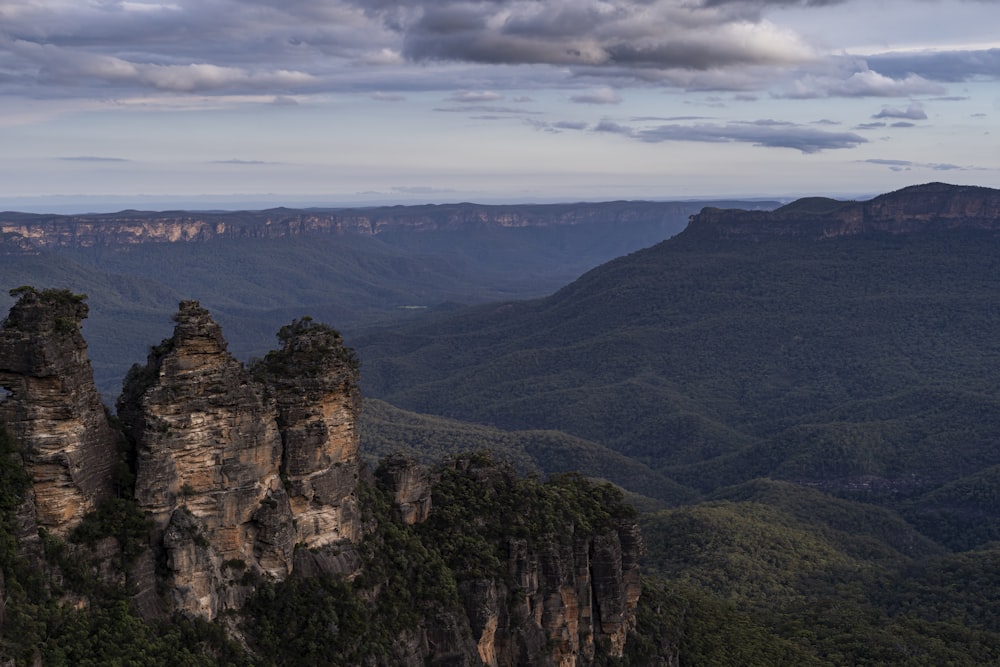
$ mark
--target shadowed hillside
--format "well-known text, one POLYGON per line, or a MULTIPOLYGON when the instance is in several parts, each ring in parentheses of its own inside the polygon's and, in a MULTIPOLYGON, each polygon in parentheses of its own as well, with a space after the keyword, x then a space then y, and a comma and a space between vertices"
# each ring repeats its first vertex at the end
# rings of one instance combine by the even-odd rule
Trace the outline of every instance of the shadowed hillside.
MULTIPOLYGON (((795 234, 762 240, 752 233, 759 214, 726 214, 746 227, 752 242, 702 233, 720 214, 709 211, 678 237, 603 265, 546 299, 477 307, 453 315, 373 333, 356 341, 366 370, 366 392, 405 408, 512 429, 555 429, 608 446, 681 483, 706 491, 760 477, 788 480, 899 507, 938 539, 966 547, 996 538, 998 515, 974 474, 1000 463, 995 444, 1000 436, 1000 311, 996 304, 1000 259, 998 235, 977 212, 966 229, 955 213, 942 228, 901 218, 897 227, 814 240, 795 234), (952 499, 932 514, 921 497, 937 490, 952 499), (964 537, 942 533, 956 522, 968 524, 964 537)), ((925 193, 917 187, 875 200, 882 210, 906 210, 925 193)), ((975 205, 952 198, 945 212, 975 205)), ((935 201, 943 196, 935 184, 928 187, 935 201)), ((781 224, 796 225, 792 214, 785 212, 781 224)), ((810 226, 823 214, 809 214, 803 224, 810 226)), ((842 209, 824 205, 833 217, 842 209)))

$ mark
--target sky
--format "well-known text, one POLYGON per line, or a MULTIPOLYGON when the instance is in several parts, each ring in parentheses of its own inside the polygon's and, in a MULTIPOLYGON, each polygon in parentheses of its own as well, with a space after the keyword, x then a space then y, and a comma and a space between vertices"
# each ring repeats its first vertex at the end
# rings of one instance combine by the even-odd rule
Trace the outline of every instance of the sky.
POLYGON ((1000 187, 1000 1, 986 0, 0 0, 0 208, 58 212, 175 206, 342 205, 470 201, 483 203, 727 197, 868 196, 930 181, 1000 187))

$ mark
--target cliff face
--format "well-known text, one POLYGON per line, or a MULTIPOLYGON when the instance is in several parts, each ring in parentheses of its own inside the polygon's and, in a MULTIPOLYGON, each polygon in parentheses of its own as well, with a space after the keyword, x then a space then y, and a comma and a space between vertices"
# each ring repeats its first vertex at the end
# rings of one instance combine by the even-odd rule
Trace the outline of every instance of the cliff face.
MULTIPOLYGON (((465 527, 453 553, 450 544, 442 545, 461 575, 459 591, 481 662, 492 667, 527 665, 568 667, 593 664, 596 658, 622 657, 629 632, 635 628, 636 608, 640 595, 639 564, 644 547, 634 516, 611 486, 600 487, 573 476, 542 483, 519 479, 505 466, 479 461, 474 454, 442 469, 432 485, 433 508, 427 519, 427 529, 435 535, 448 530, 448 521, 458 518, 465 527), (465 517, 483 517, 467 526, 465 517)), ((415 479, 413 474, 400 474, 401 465, 389 463, 392 475, 381 474, 383 479, 415 479)))
POLYGON ((692 218, 688 228, 683 234, 689 238, 750 241, 755 242, 778 238, 817 240, 870 233, 902 234, 923 231, 957 229, 1000 231, 1000 189, 931 183, 907 188, 862 202, 836 202, 832 200, 801 200, 770 212, 707 208, 692 218))
POLYGON ((345 347, 338 332, 304 318, 284 327, 279 333, 283 348, 270 354, 254 368, 255 375, 263 380, 277 407, 277 423, 282 436, 283 454, 282 468, 296 529, 296 542, 310 548, 322 547, 342 539, 357 541, 362 534, 356 491, 359 475, 359 435, 355 422, 361 408, 358 366, 352 351, 345 347))
POLYGON ((227 352, 220 328, 196 302, 181 303, 173 336, 154 350, 145 368, 134 367, 126 380, 117 411, 136 445, 136 498, 141 509, 149 513, 162 534, 178 608, 211 618, 224 608, 235 606, 240 600, 222 597, 218 592, 232 589, 222 571, 224 563, 236 563, 281 579, 290 572, 294 533, 280 528, 292 524, 288 499, 280 481, 281 443, 273 407, 267 404, 245 368, 227 352))
POLYGON ((515 206, 494 206, 466 204, 380 207, 324 211, 283 209, 226 213, 151 212, 127 211, 113 214, 64 216, 54 215, 0 214, 0 252, 36 252, 49 248, 125 246, 143 243, 201 242, 218 239, 265 239, 312 234, 354 234, 375 235, 390 231, 427 231, 460 229, 472 227, 526 227, 578 225, 597 222, 625 225, 641 222, 661 221, 669 215, 684 215, 691 205, 675 202, 609 202, 587 204, 515 206))
POLYGON ((355 362, 331 328, 292 325, 283 329, 284 350, 271 354, 263 380, 275 383, 264 387, 227 350, 220 328, 197 302, 189 301, 181 303, 173 336, 153 350, 145 367, 134 366, 125 383, 117 411, 136 447, 136 498, 141 509, 149 513, 162 537, 177 608, 211 618, 224 609, 238 607, 250 590, 234 581, 248 572, 281 581, 292 571, 295 545, 314 548, 359 539, 361 532, 355 492, 358 478, 358 442, 354 424, 360 406, 355 362))
POLYGON ((634 629, 636 608, 640 592, 638 561, 641 554, 641 542, 634 524, 624 524, 606 533, 576 537, 571 544, 550 543, 533 550, 525 540, 510 540, 508 566, 514 589, 497 580, 477 580, 461 587, 482 663, 493 667, 518 664, 554 665, 561 667, 592 664, 600 645, 605 655, 622 657, 629 630, 634 629), (542 656, 546 655, 527 662, 521 655, 542 656))
MULTIPOLYGON (((367 664, 537 665, 566 667, 592 664, 601 656, 621 656, 635 620, 641 540, 634 520, 619 499, 581 479, 551 485, 517 478, 509 468, 464 459, 433 471, 401 459, 388 460, 374 476, 360 463, 357 419, 360 407, 357 360, 335 330, 303 318, 280 330, 281 347, 247 369, 229 353, 220 328, 196 301, 181 302, 172 336, 153 348, 145 365, 135 365, 126 378, 117 408, 124 435, 111 427, 94 388, 79 323, 88 310, 80 295, 24 288, 0 332, 0 382, 10 393, 0 404, 0 415, 14 438, 33 483, 17 516, 19 539, 37 538, 40 526, 70 545, 40 571, 57 574, 73 559, 106 587, 131 586, 135 607, 149 618, 173 611, 209 619, 252 605, 260 592, 307 578, 338 574, 362 581, 352 594, 376 623, 395 629, 367 664), (114 531, 122 531, 124 504, 137 509, 130 533, 104 533, 100 519, 82 523, 84 537, 72 528, 112 507, 114 531), (117 445, 129 443, 134 463, 134 506, 120 468, 117 445), (439 514, 433 506, 438 495, 444 504, 439 514)), ((87 592, 65 600, 85 607, 87 592)))
POLYGON ((63 537, 90 511, 113 491, 112 473, 117 457, 117 436, 110 426, 94 383, 93 374, 79 327, 88 310, 83 298, 66 291, 24 288, 13 292, 21 298, 11 310, 0 331, 0 385, 10 393, 0 404, 0 419, 20 444, 26 470, 34 481, 30 502, 34 503, 34 518, 38 526, 63 537))

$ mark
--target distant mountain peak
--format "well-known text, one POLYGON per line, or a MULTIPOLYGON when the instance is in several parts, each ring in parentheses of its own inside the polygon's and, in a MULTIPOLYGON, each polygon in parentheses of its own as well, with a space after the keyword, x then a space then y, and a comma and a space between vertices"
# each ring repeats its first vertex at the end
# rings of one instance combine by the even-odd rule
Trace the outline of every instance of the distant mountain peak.
POLYGON ((934 182, 911 186, 864 201, 842 201, 820 197, 802 198, 770 212, 709 208, 694 216, 683 235, 688 238, 749 241, 758 242, 780 238, 810 240, 818 240, 871 233, 903 234, 923 231, 957 229, 1000 230, 1000 190, 977 186, 963 186, 934 182))

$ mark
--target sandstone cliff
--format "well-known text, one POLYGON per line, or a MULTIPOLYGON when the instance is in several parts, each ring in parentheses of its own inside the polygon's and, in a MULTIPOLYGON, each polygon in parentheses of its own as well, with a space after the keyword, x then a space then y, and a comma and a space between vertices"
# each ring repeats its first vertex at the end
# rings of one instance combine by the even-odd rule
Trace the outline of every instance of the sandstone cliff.
POLYGON ((239 605, 239 599, 228 599, 219 592, 233 590, 223 573, 223 564, 235 562, 282 579, 290 571, 294 539, 289 527, 292 519, 287 497, 280 480, 281 442, 273 408, 266 404, 244 366, 228 353, 220 328, 196 302, 181 303, 173 336, 154 349, 145 367, 134 367, 126 380, 117 412, 136 446, 136 499, 140 508, 150 514, 161 536, 178 608, 211 618, 223 609, 239 605))
POLYGON ((906 188, 862 202, 845 202, 814 198, 799 200, 771 212, 708 208, 693 217, 683 237, 723 240, 760 241, 778 238, 817 240, 870 233, 902 234, 923 231, 958 229, 1000 231, 1000 189, 931 183, 906 188))
POLYGON ((362 536, 356 493, 359 476, 359 435, 356 423, 361 408, 358 363, 352 351, 344 346, 340 334, 331 328, 304 318, 280 329, 278 336, 283 348, 268 354, 254 369, 256 376, 263 381, 277 408, 277 424, 282 437, 283 453, 282 470, 296 528, 297 543, 310 548, 322 547, 343 539, 355 542, 362 536))
MULTIPOLYGON (((424 530, 438 536, 452 520, 464 525, 464 537, 446 538, 441 550, 450 558, 460 576, 459 591, 481 662, 492 667, 527 665, 568 667, 593 664, 596 658, 622 657, 628 633, 635 628, 636 607, 640 595, 639 564, 644 547, 634 516, 611 486, 596 486, 572 474, 543 483, 518 479, 511 469, 473 455, 462 457, 440 470, 432 487, 433 507, 424 530), (457 540, 452 552, 449 539, 457 540)), ((400 465, 389 462, 394 480, 415 478, 399 472, 400 465)), ((410 496, 420 497, 418 485, 410 487, 410 496)))
POLYGON ((31 497, 25 500, 34 505, 33 518, 43 529, 64 536, 113 491, 112 471, 118 457, 115 445, 118 436, 111 428, 94 383, 93 374, 80 328, 88 309, 82 297, 63 290, 42 290, 21 288, 12 292, 19 299, 0 328, 0 386, 10 393, 0 404, 0 419, 19 443, 27 472, 34 481, 31 497))
POLYGON ((638 560, 642 547, 633 514, 612 488, 569 477, 549 483, 520 479, 508 468, 475 454, 431 470, 399 458, 386 460, 374 476, 361 462, 356 424, 360 405, 357 359, 335 330, 305 318, 280 329, 281 348, 247 368, 230 354, 220 328, 195 300, 180 303, 172 336, 153 348, 145 364, 131 368, 117 406, 123 433, 113 428, 95 392, 79 323, 88 310, 81 295, 23 288, 0 333, 0 383, 9 390, 0 412, 32 481, 16 518, 18 539, 38 538, 40 527, 50 533, 32 553, 60 604, 86 610, 92 596, 111 589, 119 602, 128 590, 136 609, 151 620, 177 612, 190 617, 245 619, 228 627, 258 652, 274 634, 255 635, 252 614, 270 613, 279 594, 301 606, 308 577, 335 588, 343 598, 320 598, 311 604, 329 607, 334 618, 363 620, 346 638, 336 624, 316 626, 310 606, 276 620, 291 633, 317 633, 307 644, 326 656, 322 664, 544 666, 572 667, 622 655, 639 600, 638 560), (135 488, 119 468, 131 460, 135 488), (131 455, 119 458, 118 444, 131 455))
POLYGON ((56 215, 0 213, 0 252, 36 252, 49 248, 127 246, 142 243, 172 243, 201 242, 219 239, 268 239, 311 234, 355 234, 374 235, 392 231, 422 231, 451 230, 475 227, 528 227, 580 225, 598 222, 619 225, 660 222, 669 217, 686 215, 692 205, 682 202, 607 202, 595 203, 505 206, 468 204, 378 207, 360 209, 316 210, 275 209, 226 213, 156 212, 127 211, 111 214, 87 215, 56 215))
POLYGON ((356 364, 333 329, 294 324, 282 330, 283 350, 269 357, 268 372, 260 375, 274 385, 263 386, 228 351, 220 328, 196 301, 181 302, 173 336, 154 348, 145 366, 134 366, 125 382, 117 411, 136 448, 136 501, 152 517, 162 539, 177 608, 213 619, 223 609, 239 607, 252 587, 235 582, 249 572, 281 581, 292 571, 295 546, 319 547, 360 538, 360 524, 354 495, 358 476, 357 438, 354 425, 359 407, 356 364))

